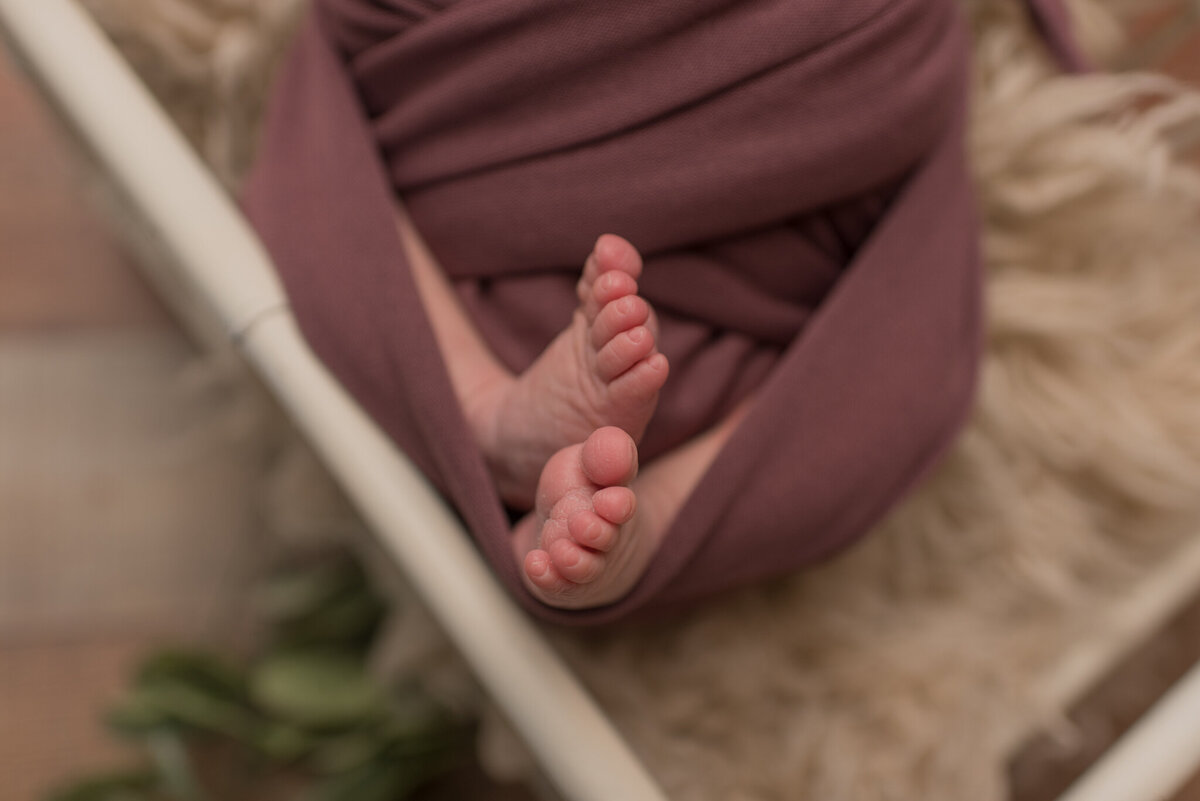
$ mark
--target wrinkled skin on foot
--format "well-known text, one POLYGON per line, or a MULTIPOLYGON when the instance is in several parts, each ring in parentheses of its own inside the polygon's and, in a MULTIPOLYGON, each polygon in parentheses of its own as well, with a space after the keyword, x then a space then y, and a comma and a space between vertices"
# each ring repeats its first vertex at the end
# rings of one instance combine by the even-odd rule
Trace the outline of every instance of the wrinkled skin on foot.
POLYGON ((577 288, 580 303, 570 324, 548 347, 533 365, 521 375, 488 388, 472 405, 472 416, 487 461, 505 502, 517 509, 531 509, 538 480, 547 461, 562 448, 582 442, 596 429, 614 425, 638 442, 653 413, 669 370, 666 357, 657 350, 655 317, 649 304, 637 294, 643 262, 635 249, 620 236, 601 236, 587 260, 577 288))
POLYGON ((649 541, 639 534, 638 499, 630 485, 638 474, 637 446, 627 433, 616 427, 602 427, 591 434, 583 443, 562 449, 547 462, 537 487, 535 511, 522 520, 514 533, 515 556, 522 567, 524 581, 531 592, 543 602, 561 608, 591 607, 615 601, 627 593, 641 576, 652 553, 649 541))

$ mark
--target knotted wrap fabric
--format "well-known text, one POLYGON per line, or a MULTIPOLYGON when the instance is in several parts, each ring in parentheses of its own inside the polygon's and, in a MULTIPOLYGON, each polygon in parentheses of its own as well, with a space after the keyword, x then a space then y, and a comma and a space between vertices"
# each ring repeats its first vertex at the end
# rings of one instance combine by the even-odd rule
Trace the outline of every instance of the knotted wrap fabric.
MULTIPOLYGON (((302 330, 316 351, 368 411, 452 500, 498 574, 528 608, 558 622, 604 622, 644 609, 667 608, 821 559, 860 536, 929 468, 958 430, 969 408, 981 338, 979 236, 963 150, 969 44, 955 2, 934 0, 325 0, 318 2, 280 79, 246 206, 279 265, 302 330), (571 612, 548 609, 524 592, 509 544, 510 523, 458 407, 396 232, 394 203, 398 194, 488 342, 510 369, 523 370, 570 320, 581 263, 599 233, 621 233, 646 256, 643 293, 658 310, 671 375, 640 451, 644 462, 713 425, 743 398, 752 397, 750 410, 667 532, 664 546, 631 594, 607 608, 571 612)), ((1052 31, 1061 26, 1052 12, 1038 19, 1052 31)))

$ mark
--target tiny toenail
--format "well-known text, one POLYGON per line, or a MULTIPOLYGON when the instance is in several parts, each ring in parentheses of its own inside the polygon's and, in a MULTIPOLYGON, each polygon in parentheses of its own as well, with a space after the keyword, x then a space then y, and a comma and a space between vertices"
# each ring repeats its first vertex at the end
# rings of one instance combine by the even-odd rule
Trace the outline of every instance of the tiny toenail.
POLYGON ((636 344, 641 342, 644 338, 646 331, 643 327, 638 327, 629 331, 628 334, 630 341, 636 344))
POLYGON ((549 564, 548 559, 544 556, 540 555, 535 557, 531 562, 531 576, 538 578, 545 576, 549 569, 549 564))

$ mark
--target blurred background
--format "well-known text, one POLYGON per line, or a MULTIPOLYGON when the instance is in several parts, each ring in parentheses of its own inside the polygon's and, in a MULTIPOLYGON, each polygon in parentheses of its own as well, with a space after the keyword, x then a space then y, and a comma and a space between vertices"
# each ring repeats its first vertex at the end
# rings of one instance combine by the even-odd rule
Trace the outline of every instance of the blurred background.
POLYGON ((99 725, 99 711, 114 700, 139 656, 164 642, 240 643, 245 593, 260 564, 251 492, 263 460, 262 438, 244 416, 238 390, 206 373, 193 346, 136 272, 130 255, 95 207, 97 189, 56 122, 7 58, 0 58, 0 777, 0 799, 35 799, 50 785, 76 773, 130 761, 130 754, 99 725))
MULTIPOLYGON (((27 801, 73 775, 132 762, 136 755, 100 725, 100 713, 120 695, 141 655, 168 642, 210 645, 236 652, 254 642, 255 626, 245 613, 254 586, 277 546, 263 534, 264 498, 260 477, 283 457, 262 404, 222 359, 200 358, 195 346, 135 270, 133 256, 96 207, 101 190, 79 161, 71 142, 11 62, 0 56, 0 801, 27 801)), ((1154 696, 1151 687, 1184 663, 1171 643, 1200 640, 1200 623, 1194 614, 1163 635, 1161 661, 1114 678, 1093 703, 1110 710, 1128 697, 1154 696)), ((1157 41, 1142 54, 1172 75, 1200 84, 1200 35, 1157 41)), ((1046 797, 1056 783, 1054 758, 1039 758, 1036 747, 1015 770, 1021 798, 1046 797)), ((1149 42, 1162 17, 1149 15, 1136 19, 1129 31, 1135 46, 1149 42)), ((1200 799, 1200 781, 1180 798, 1200 799)))

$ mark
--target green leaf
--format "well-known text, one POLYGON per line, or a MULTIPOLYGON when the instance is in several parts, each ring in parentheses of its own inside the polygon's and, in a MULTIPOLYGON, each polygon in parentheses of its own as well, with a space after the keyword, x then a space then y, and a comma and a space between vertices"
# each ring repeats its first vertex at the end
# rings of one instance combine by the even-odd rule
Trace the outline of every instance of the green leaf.
POLYGON ((359 563, 346 556, 337 556, 282 572, 271 578, 257 596, 258 604, 274 627, 274 640, 280 646, 288 648, 309 648, 321 646, 337 646, 362 652, 366 648, 386 613, 386 605, 373 590, 359 563))
POLYGON ((328 604, 306 616, 281 623, 275 633, 276 640, 284 648, 309 648, 323 646, 339 646, 363 652, 385 616, 385 608, 376 597, 366 592, 355 591, 330 600, 328 604))
POLYGON ((165 728, 187 727, 196 730, 219 734, 243 741, 250 741, 258 736, 262 723, 249 709, 218 695, 211 694, 207 689, 164 677, 137 688, 109 713, 108 720, 110 726, 120 733, 133 738, 151 736, 165 728))
POLYGON ((133 692, 128 695, 106 713, 105 721, 109 728, 122 736, 135 739, 147 736, 154 731, 175 725, 175 720, 154 698, 142 693, 133 692))
POLYGON ((279 653, 263 661, 251 675, 251 691, 253 699, 270 714, 301 726, 320 729, 369 724, 380 719, 384 711, 386 699, 383 690, 365 671, 359 660, 339 653, 311 651, 279 653))
POLYGON ((291 725, 271 721, 261 730, 251 744, 256 750, 269 759, 279 762, 291 762, 300 758, 311 752, 318 742, 311 733, 291 725))
POLYGON ((213 696, 238 701, 246 698, 246 672, 210 653, 180 649, 170 649, 153 654, 142 663, 138 671, 135 686, 155 685, 165 681, 190 685, 213 696))

